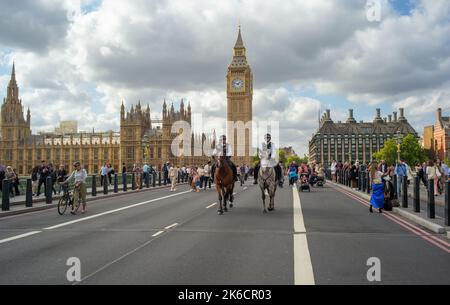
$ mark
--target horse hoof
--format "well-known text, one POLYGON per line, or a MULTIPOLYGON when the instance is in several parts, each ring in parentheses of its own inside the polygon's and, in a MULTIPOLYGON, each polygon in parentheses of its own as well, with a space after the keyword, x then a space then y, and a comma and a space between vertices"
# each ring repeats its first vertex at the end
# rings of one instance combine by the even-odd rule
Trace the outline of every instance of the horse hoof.
POLYGON ((234 205, 231 203, 230 204, 230 208, 233 208, 234 205))
POLYGON ((228 208, 224 208, 224 212, 228 212, 228 208))
POLYGON ((268 208, 268 211, 273 211, 275 209, 273 208, 268 208))
POLYGON ((219 216, 220 215, 223 215, 225 213, 222 211, 218 211, 219 216))

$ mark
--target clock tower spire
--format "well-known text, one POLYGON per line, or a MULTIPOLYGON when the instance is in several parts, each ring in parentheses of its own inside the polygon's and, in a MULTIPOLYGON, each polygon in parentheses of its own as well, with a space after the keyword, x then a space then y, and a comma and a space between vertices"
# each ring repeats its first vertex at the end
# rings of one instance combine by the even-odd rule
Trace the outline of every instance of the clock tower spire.
POLYGON ((227 130, 227 134, 228 142, 233 146, 233 159, 236 164, 240 164, 244 163, 250 166, 252 154, 252 109, 253 87, 253 76, 250 65, 247 61, 246 52, 241 32, 241 27, 239 26, 237 39, 233 51, 233 56, 227 72, 227 119, 228 123, 227 130))

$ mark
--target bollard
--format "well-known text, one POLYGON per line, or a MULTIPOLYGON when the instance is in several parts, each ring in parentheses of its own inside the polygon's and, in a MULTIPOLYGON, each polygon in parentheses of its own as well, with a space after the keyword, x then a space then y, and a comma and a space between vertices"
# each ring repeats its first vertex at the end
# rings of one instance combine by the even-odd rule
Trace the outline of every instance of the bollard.
POLYGON ((94 198, 97 194, 96 183, 96 175, 92 175, 92 183, 91 194, 94 198))
POLYGON ((445 215, 444 214, 445 221, 445 225, 448 226, 450 225, 450 182, 447 180, 445 183, 445 207, 444 211, 445 215))
POLYGON ((161 185, 161 172, 158 172, 158 178, 159 182, 158 183, 160 187, 161 185))
POLYGON ((116 174, 114 174, 114 193, 118 193, 118 175, 116 174))
POLYGON ((414 180, 414 210, 416 213, 420 213, 420 181, 419 177, 416 176, 414 180))
POLYGON ((157 176, 156 172, 153 172, 152 177, 152 186, 155 187, 156 187, 156 174, 157 176))
POLYGON ((3 194, 2 199, 2 211, 9 211, 10 209, 10 190, 11 184, 9 180, 8 179, 4 179, 2 183, 2 190, 3 194))
POLYGON ((394 195, 394 199, 398 200, 399 198, 398 199, 397 188, 397 176, 395 175, 394 174, 393 178, 392 182, 393 180, 394 195))
POLYGON ((31 179, 27 179, 26 190, 26 207, 32 207, 32 181, 31 179))
POLYGON ((109 190, 108 189, 109 184, 108 177, 109 176, 104 176, 103 183, 103 194, 106 195, 107 195, 109 190))
POLYGON ((51 204, 52 202, 52 178, 51 176, 47 176, 46 179, 46 186, 45 184, 46 192, 45 191, 46 198, 46 204, 51 204))
POLYGON ((123 191, 126 192, 127 190, 127 177, 126 173, 123 173, 122 175, 123 191))
POLYGON ((370 173, 368 170, 366 176, 367 176, 366 180, 367 178, 367 194, 370 194, 371 192, 371 184, 370 173))
POLYGON ((434 188, 434 179, 429 179, 428 182, 428 195, 427 214, 428 218, 434 219, 435 217, 435 207, 434 188))
POLYGON ((136 177, 134 172, 133 174, 132 172, 132 176, 131 178, 132 180, 131 185, 131 189, 134 190, 136 189, 136 185, 135 178, 136 177))
POLYGON ((364 194, 366 191, 366 187, 367 183, 366 179, 366 175, 364 175, 364 172, 361 172, 362 187, 361 190, 364 194))
POLYGON ((362 172, 358 171, 358 191, 361 191, 362 187, 362 184, 361 173, 362 172))
POLYGON ((402 207, 404 208, 408 208, 408 181, 407 177, 405 177, 403 178, 402 189, 402 207))

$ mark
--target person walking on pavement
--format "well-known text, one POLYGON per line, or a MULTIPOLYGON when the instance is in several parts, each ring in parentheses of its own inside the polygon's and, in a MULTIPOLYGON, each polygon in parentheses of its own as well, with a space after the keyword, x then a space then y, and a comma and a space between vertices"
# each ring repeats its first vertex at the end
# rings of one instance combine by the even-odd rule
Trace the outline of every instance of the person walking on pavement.
POLYGON ((204 186, 204 190, 206 190, 207 186, 208 185, 209 185, 209 189, 211 189, 211 161, 207 161, 209 162, 204 166, 204 178, 205 182, 204 186))
POLYGON ((370 200, 370 207, 369 209, 370 213, 373 213, 373 207, 378 208, 380 214, 381 213, 384 206, 384 185, 382 182, 383 177, 386 175, 381 172, 378 168, 376 161, 373 161, 370 167, 370 177, 372 184, 372 194, 370 200))
POLYGON ((402 187, 403 183, 407 183, 407 178, 408 172, 407 174, 407 169, 404 163, 404 161, 402 158, 395 168, 395 174, 397 177, 397 198, 401 198, 402 191, 402 187))
POLYGON ((67 176, 67 171, 65 169, 64 165, 60 165, 59 170, 57 172, 57 181, 59 185, 58 194, 61 194, 61 189, 64 192, 65 189, 63 188, 61 183, 65 181, 67 176))
POLYGON ((438 177, 437 172, 438 172, 437 168, 434 163, 433 160, 429 160, 428 165, 426 170, 426 174, 428 179, 428 181, 433 180, 433 185, 429 185, 430 188, 434 186, 434 195, 437 196, 438 196, 438 177))
MULTIPOLYGON (((81 167, 81 163, 77 161, 73 164, 75 169, 71 174, 63 183, 64 184, 68 183, 71 179, 74 179, 75 183, 75 185, 73 193, 73 198, 74 202, 78 202, 80 199, 82 203, 82 211, 80 211, 84 214, 87 210, 86 209, 86 195, 87 191, 86 184, 87 173, 85 169, 81 167)), ((76 213, 72 210, 74 209, 74 205, 72 205, 72 209, 71 213, 74 214, 76 213)))
POLYGON ((44 185, 44 190, 46 187, 46 179, 50 173, 47 165, 45 160, 43 160, 39 169, 39 180, 37 194, 36 196, 39 197, 41 192, 41 187, 43 183, 44 185))
POLYGON ((107 181, 108 177, 107 179, 108 172, 109 170, 106 161, 101 168, 100 174, 101 176, 100 186, 104 186, 105 183, 110 184, 107 181))
POLYGON ((171 183, 171 188, 170 190, 171 192, 176 191, 176 186, 178 174, 178 170, 179 171, 176 165, 175 165, 171 167, 169 171, 169 175, 171 183))

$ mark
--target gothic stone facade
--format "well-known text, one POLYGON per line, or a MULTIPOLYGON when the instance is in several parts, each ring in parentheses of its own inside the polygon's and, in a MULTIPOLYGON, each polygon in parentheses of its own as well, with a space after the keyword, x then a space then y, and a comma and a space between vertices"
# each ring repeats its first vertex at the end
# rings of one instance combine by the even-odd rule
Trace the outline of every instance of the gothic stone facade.
MULTIPOLYGON (((187 165, 198 165, 206 163, 209 158, 203 155, 196 156, 176 157, 171 153, 171 143, 177 135, 171 132, 172 123, 178 120, 185 120, 190 123, 191 119, 191 108, 189 104, 186 111, 182 100, 179 112, 175 111, 173 105, 169 112, 165 101, 163 107, 162 119, 155 123, 163 126, 153 126, 149 107, 143 110, 139 102, 135 109, 133 105, 127 113, 122 102, 120 118, 120 132, 102 132, 63 134, 50 134, 32 135, 31 128, 31 114, 28 108, 26 119, 24 119, 23 106, 21 101, 15 75, 15 65, 13 65, 11 79, 7 88, 7 95, 3 102, 1 109, 0 142, 0 164, 9 165, 17 169, 19 175, 28 175, 34 166, 40 165, 42 160, 58 165, 70 165, 79 160, 89 173, 98 173, 104 162, 111 163, 116 170, 120 171, 123 161, 130 171, 134 163, 151 163, 155 168, 160 169, 165 161, 170 161, 178 166, 187 165)), ((191 151, 201 150, 207 136, 192 134, 191 151)))
POLYGON ((412 134, 418 137, 417 133, 408 122, 404 115, 404 109, 400 108, 400 117, 397 118, 397 112, 383 119, 381 116, 380 108, 376 110, 376 116, 372 122, 357 122, 354 118, 352 109, 349 110, 349 117, 345 123, 339 122, 335 124, 331 118, 330 109, 322 116, 319 129, 313 136, 309 144, 309 161, 322 164, 329 167, 333 160, 345 162, 346 161, 357 161, 366 163, 372 160, 373 154, 383 148, 385 142, 390 139, 398 136, 396 135, 404 136, 412 134))

